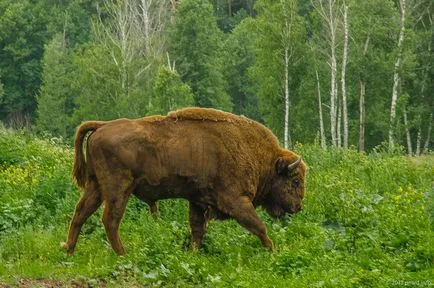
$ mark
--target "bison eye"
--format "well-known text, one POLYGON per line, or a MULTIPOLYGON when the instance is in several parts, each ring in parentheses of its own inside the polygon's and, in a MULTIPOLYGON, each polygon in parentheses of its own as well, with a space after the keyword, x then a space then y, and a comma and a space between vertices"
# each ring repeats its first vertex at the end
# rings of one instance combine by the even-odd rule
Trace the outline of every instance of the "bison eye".
POLYGON ((294 189, 298 188, 300 184, 299 180, 296 179, 292 181, 292 186, 294 189))

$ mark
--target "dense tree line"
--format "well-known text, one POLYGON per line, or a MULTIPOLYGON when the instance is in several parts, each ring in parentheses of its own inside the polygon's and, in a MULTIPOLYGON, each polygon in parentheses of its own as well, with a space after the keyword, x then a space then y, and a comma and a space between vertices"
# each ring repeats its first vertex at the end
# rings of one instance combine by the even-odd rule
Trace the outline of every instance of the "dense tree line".
POLYGON ((82 121, 92 119, 106 120, 121 117, 140 117, 192 105, 217 108, 248 116, 264 123, 276 133, 284 145, 291 147, 296 142, 316 142, 324 146, 356 147, 360 150, 369 150, 381 144, 393 149, 397 144, 405 146, 410 154, 426 153, 433 146, 432 133, 434 103, 433 2, 429 0, 311 0, 97 0, 1 0, 0 5, 0 120, 11 126, 30 126, 37 131, 67 138, 71 137, 75 126, 82 121))

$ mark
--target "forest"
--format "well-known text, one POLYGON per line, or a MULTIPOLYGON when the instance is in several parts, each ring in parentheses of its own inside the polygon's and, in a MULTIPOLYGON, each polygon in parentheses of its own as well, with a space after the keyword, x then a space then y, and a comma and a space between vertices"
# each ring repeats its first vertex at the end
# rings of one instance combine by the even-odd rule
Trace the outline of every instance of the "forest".
POLYGON ((433 0, 46 0, 0 0, 0 287, 309 287, 431 287, 434 283, 434 164, 432 131, 434 106, 433 0), (71 179, 74 151, 71 144, 76 127, 83 121, 141 117, 169 112, 187 106, 210 107, 246 116, 263 124, 275 133, 282 146, 300 154, 307 165, 303 210, 289 218, 278 220, 271 218, 261 206, 257 212, 274 244, 272 253, 234 220, 209 222, 202 249, 190 249, 188 201, 177 199, 160 201, 160 215, 152 215, 147 204, 131 196, 119 231, 127 254, 119 258, 111 249, 101 220, 103 212, 101 208, 83 225, 74 255, 69 255, 58 245, 66 239, 70 221, 81 192, 71 179))
POLYGON ((293 147, 295 143, 315 143, 325 147, 354 147, 361 151, 369 151, 378 146, 403 149, 410 155, 426 154, 433 147, 432 132, 434 104, 433 31, 433 2, 429 0, 314 0, 310 1, 284 0, 181 0, 68 0, 1 0, 0 6, 0 120, 7 126, 16 128, 27 127, 39 134, 70 139, 76 126, 84 120, 108 120, 122 117, 137 118, 153 114, 161 114, 185 106, 211 107, 247 116, 270 127, 286 147, 293 147))

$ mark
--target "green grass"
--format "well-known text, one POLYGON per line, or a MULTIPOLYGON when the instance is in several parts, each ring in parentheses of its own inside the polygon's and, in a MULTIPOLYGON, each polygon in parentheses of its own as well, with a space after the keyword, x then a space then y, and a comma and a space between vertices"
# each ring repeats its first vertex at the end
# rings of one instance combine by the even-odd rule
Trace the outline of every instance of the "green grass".
POLYGON ((71 149, 52 140, 40 140, 26 133, 20 133, 0 129, 0 284, 13 284, 22 279, 54 279, 69 283, 76 280, 85 285, 131 286, 198 287, 373 287, 414 287, 434 282, 434 192, 433 188, 434 160, 433 155, 411 159, 403 156, 378 153, 367 155, 355 151, 333 150, 325 152, 314 146, 297 146, 297 150, 309 165, 305 209, 288 222, 274 221, 259 208, 259 213, 267 226, 269 235, 275 245, 275 253, 270 253, 262 247, 260 241, 233 221, 210 222, 203 249, 195 251, 188 250, 188 236, 187 203, 182 200, 167 200, 160 203, 161 215, 157 220, 149 214, 146 205, 135 199, 130 200, 121 228, 121 235, 128 254, 123 257, 116 256, 108 244, 100 219, 100 210, 84 224, 74 256, 67 256, 58 244, 65 239, 69 223, 79 192, 70 181, 70 174, 73 154, 71 149))

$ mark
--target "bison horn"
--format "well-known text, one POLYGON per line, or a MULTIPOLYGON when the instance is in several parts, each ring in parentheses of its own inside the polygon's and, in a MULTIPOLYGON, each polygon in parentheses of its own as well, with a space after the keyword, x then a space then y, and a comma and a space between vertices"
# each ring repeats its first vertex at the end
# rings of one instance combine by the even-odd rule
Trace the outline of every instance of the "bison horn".
POLYGON ((297 168, 301 162, 301 157, 299 156, 297 160, 293 163, 288 165, 288 171, 291 171, 297 168))

